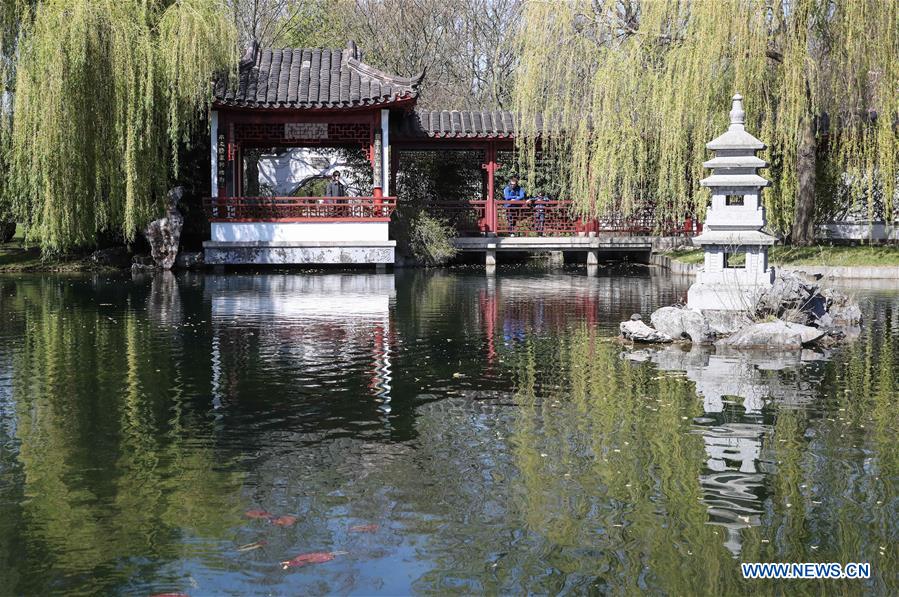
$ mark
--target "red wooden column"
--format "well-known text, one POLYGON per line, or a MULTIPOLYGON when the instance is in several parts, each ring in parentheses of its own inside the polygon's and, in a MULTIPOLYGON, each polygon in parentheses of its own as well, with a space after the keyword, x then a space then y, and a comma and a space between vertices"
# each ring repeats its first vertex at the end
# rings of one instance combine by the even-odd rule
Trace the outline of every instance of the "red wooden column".
POLYGON ((238 196, 237 187, 236 145, 235 136, 235 128, 234 123, 229 114, 227 122, 227 156, 230 184, 226 192, 226 196, 238 196))
POLYGON ((485 217, 487 228, 486 232, 495 234, 497 230, 497 217, 494 193, 495 185, 496 157, 496 147, 494 141, 490 140, 488 143, 485 153, 486 160, 482 167, 487 171, 487 186, 485 212, 485 217))

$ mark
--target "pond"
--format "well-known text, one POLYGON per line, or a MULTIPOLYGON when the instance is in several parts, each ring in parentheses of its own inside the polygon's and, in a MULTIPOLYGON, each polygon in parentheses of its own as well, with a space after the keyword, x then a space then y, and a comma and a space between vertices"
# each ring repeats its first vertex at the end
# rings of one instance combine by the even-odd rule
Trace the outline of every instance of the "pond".
POLYGON ((587 593, 696 595, 788 592, 792 594, 898 594, 899 532, 899 408, 899 288, 855 288, 866 318, 858 341, 830 352, 751 355, 672 347, 661 350, 630 347, 615 340, 618 321, 682 299, 691 280, 637 270, 603 269, 594 277, 575 270, 552 273, 510 269, 491 277, 476 271, 399 271, 395 274, 287 273, 139 277, 42 275, 0 278, 0 594, 270 594, 587 593), (743 581, 739 562, 870 562, 869 580, 743 581))

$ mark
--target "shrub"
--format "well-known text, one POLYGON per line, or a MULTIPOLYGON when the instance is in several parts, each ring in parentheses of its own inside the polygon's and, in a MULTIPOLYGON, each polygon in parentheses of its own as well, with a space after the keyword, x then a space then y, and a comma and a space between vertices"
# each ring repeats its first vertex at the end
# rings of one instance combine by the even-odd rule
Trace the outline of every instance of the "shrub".
POLYGON ((408 231, 409 247, 414 257, 426 265, 431 266, 444 265, 455 256, 456 250, 452 242, 456 234, 455 229, 443 221, 431 216, 424 212, 420 212, 410 220, 410 226, 408 231))

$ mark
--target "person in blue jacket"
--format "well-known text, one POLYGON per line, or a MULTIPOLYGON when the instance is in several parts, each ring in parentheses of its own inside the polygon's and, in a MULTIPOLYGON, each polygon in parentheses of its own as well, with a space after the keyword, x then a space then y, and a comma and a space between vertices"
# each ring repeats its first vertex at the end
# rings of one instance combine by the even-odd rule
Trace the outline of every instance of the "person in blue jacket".
MULTIPOLYGON (((508 184, 504 187, 503 192, 504 199, 508 201, 519 201, 523 202, 526 198, 525 190, 520 186, 518 177, 513 175, 509 179, 508 184)), ((505 205, 508 223, 510 231, 514 233, 517 216, 517 212, 521 210, 521 204, 517 206, 512 203, 506 203, 505 205)))

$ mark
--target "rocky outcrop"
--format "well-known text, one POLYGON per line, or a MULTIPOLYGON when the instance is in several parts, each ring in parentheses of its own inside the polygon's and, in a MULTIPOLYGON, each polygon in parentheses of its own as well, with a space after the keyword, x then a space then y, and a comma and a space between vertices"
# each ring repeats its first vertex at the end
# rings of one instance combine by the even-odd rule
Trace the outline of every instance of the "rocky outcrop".
POLYGON ((688 338, 692 342, 698 344, 710 343, 714 341, 715 334, 707 321, 699 311, 680 307, 664 307, 655 311, 651 316, 652 327, 674 339, 688 338))
POLYGON ((174 264, 177 256, 180 242, 181 231, 185 220, 177 208, 184 192, 183 187, 176 187, 169 191, 167 199, 168 205, 165 217, 152 221, 147 227, 144 232, 151 248, 151 255, 157 269, 170 270, 174 264))
POLYGON ((752 349, 787 350, 812 345, 831 346, 858 336, 862 314, 858 304, 845 294, 833 289, 821 289, 816 279, 791 272, 779 274, 771 287, 763 291, 748 311, 728 310, 698 310, 679 307, 664 307, 655 311, 651 317, 652 328, 643 324, 638 315, 632 317, 632 321, 620 324, 623 337, 644 342, 659 342, 653 334, 674 339, 688 339, 695 344, 709 343, 720 337, 715 346, 752 349))
POLYGON ((717 337, 728 336, 755 322, 750 316, 748 312, 740 311, 706 310, 701 313, 708 324, 717 337))
POLYGON ((655 329, 647 325, 643 322, 638 314, 634 314, 629 321, 621 322, 619 329, 622 337, 627 340, 644 343, 667 343, 673 340, 671 336, 655 329))
POLYGON ((773 316, 788 321, 819 327, 835 327, 856 326, 860 324, 862 315, 859 306, 850 297, 832 288, 821 289, 817 278, 794 272, 785 272, 778 275, 771 288, 760 295, 752 311, 753 316, 757 319, 773 316))
POLYGON ((848 296, 834 289, 828 288, 820 292, 825 301, 825 314, 818 319, 821 326, 830 328, 837 327, 850 327, 860 325, 862 318, 861 310, 858 304, 848 296))
POLYGON ((717 342, 715 346, 723 346, 733 348, 763 348, 798 349, 813 344, 827 333, 822 329, 782 320, 769 321, 771 322, 756 323, 744 328, 732 335, 717 342))

